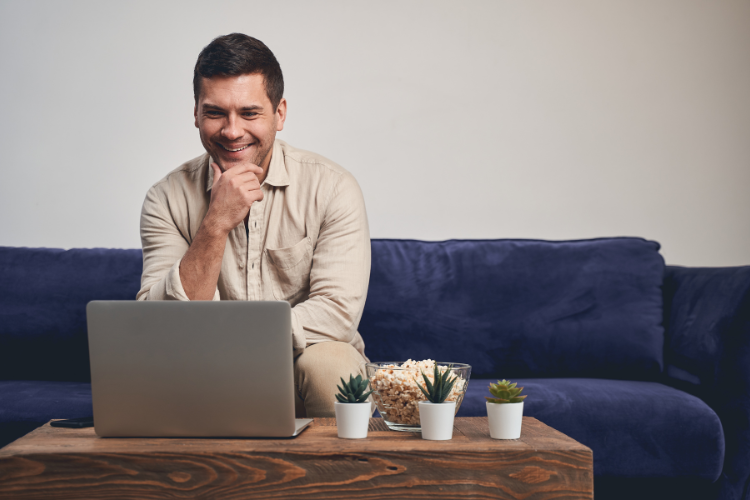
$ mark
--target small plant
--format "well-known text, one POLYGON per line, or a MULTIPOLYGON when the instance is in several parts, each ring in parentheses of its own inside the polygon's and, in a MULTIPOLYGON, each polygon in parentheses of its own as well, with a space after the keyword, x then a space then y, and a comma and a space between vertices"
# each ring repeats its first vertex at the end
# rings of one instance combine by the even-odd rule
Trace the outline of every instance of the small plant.
POLYGON ((517 388, 516 383, 512 383, 507 380, 498 381, 496 384, 491 383, 489 387, 490 392, 495 398, 485 397, 486 400, 492 403, 518 403, 523 401, 527 396, 525 395, 521 396, 519 395, 523 389, 523 387, 517 388))
POLYGON ((417 385, 430 403, 443 403, 451 391, 458 377, 455 375, 450 379, 451 368, 450 364, 442 373, 438 368, 437 362, 434 367, 434 382, 431 382, 427 376, 420 369, 420 372, 425 383, 426 389, 417 382, 417 385))
POLYGON ((373 391, 364 392, 368 385, 369 381, 365 379, 363 380, 361 375, 358 374, 355 378, 350 374, 349 383, 345 382, 343 378, 340 378, 343 386, 336 385, 341 393, 335 395, 337 399, 340 403, 362 403, 366 402, 367 398, 373 391))

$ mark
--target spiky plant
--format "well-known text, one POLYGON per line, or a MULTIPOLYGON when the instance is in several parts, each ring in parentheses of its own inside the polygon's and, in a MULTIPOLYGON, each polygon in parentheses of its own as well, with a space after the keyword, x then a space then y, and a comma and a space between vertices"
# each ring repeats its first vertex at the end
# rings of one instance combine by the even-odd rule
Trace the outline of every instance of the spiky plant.
POLYGON ((450 365, 442 373, 438 368, 437 362, 434 367, 433 382, 420 370, 420 372, 425 383, 425 388, 417 382, 417 385, 428 400, 433 403, 443 403, 451 391, 458 377, 455 375, 450 379, 452 365, 450 365))
POLYGON ((497 384, 490 383, 489 390, 494 397, 495 398, 485 397, 486 400, 492 403, 518 403, 523 401, 527 396, 525 395, 521 396, 519 395, 523 389, 523 387, 517 388, 517 383, 512 383, 507 380, 497 381, 497 384))
POLYGON ((336 385, 341 393, 335 395, 338 401, 342 403, 361 403, 366 402, 367 398, 373 391, 364 392, 368 385, 369 381, 366 379, 362 379, 362 377, 359 373, 355 378, 350 374, 349 383, 345 382, 343 378, 340 378, 343 386, 336 385))

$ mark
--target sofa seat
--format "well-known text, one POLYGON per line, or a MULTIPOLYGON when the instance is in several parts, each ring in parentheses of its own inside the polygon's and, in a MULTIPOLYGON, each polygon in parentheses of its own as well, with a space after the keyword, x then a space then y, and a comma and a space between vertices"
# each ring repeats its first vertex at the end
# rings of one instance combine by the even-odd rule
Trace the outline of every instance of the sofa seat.
POLYGON ((93 414, 91 390, 91 383, 77 382, 47 381, 0 381, 0 447, 22 436, 28 432, 52 419, 85 417, 93 414))
MULTIPOLYGON (((670 477, 698 477, 713 482, 718 478, 722 470, 725 447, 723 430, 719 417, 706 403, 696 397, 659 383, 649 382, 575 378, 554 379, 522 379, 514 380, 527 396, 524 407, 524 415, 534 417, 593 449, 595 475, 600 476, 613 476, 637 478, 670 477)), ((472 379, 457 416, 486 416, 485 396, 490 396, 487 386, 497 380, 472 379)))

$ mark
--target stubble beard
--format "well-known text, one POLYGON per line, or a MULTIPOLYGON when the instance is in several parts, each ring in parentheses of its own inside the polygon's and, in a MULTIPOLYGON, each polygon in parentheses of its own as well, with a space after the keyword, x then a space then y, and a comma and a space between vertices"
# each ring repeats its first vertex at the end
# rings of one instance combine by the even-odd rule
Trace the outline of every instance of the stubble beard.
POLYGON ((273 140, 266 148, 262 150, 258 149, 256 152, 255 157, 252 162, 253 163, 258 166, 263 166, 263 164, 270 153, 273 146, 273 140))

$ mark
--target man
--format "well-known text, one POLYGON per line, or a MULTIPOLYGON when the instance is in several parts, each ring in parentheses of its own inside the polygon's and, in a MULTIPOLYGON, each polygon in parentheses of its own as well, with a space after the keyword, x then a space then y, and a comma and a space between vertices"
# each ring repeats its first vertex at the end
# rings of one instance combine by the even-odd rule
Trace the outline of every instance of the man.
POLYGON ((281 68, 271 51, 259 40, 237 33, 216 38, 200 53, 194 71, 195 124, 206 152, 171 172, 148 191, 142 210, 141 225, 144 265, 139 300, 287 300, 292 306, 295 383, 298 417, 331 417, 338 378, 364 372, 364 344, 357 330, 365 302, 370 272, 370 239, 363 197, 354 177, 338 165, 318 155, 294 148, 274 137, 283 128, 287 112, 281 68))

